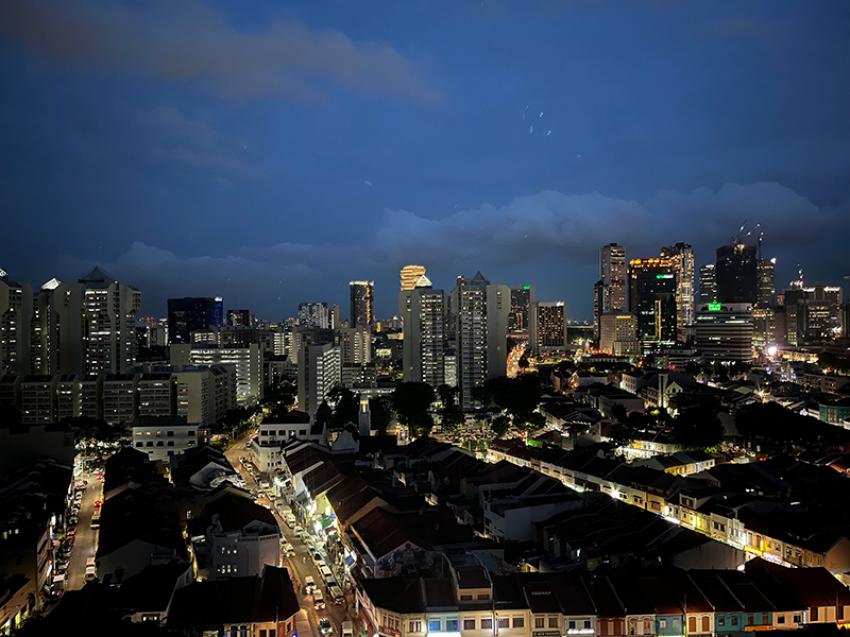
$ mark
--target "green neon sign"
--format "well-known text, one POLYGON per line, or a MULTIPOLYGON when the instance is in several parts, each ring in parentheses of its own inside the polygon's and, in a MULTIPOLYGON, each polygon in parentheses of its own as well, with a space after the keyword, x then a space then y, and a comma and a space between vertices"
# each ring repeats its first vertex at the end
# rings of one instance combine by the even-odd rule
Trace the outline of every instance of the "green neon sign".
POLYGON ((657 274, 655 279, 671 279, 675 276, 672 274, 657 274))
POLYGON ((524 290, 530 290, 531 286, 530 284, 526 284, 522 286, 523 291, 524 290))
POLYGON ((722 309, 722 304, 718 302, 710 302, 712 303, 708 303, 708 311, 711 312, 720 312, 722 309))

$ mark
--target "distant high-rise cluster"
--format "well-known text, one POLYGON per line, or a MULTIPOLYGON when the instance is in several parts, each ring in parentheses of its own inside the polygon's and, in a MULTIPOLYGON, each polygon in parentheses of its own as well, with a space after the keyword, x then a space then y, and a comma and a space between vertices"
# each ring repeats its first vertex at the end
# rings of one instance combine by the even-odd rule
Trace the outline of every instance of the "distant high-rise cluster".
POLYGON ((362 326, 371 327, 374 322, 374 281, 352 281, 349 283, 350 295, 350 322, 351 326, 362 326))

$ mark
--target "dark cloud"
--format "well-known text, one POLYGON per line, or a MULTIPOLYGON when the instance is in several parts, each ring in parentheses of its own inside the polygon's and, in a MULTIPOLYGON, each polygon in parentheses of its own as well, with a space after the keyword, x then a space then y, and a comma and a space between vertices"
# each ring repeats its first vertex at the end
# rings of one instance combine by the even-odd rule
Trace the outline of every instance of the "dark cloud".
POLYGON ((365 94, 392 95, 429 104, 440 103, 440 93, 420 76, 413 64, 390 46, 374 42, 355 42, 339 31, 330 29, 314 30, 295 20, 274 19, 262 30, 250 31, 236 29, 221 14, 195 0, 166 1, 160 0, 138 3, 5 0, 0 6, 0 34, 44 55, 69 63, 112 69, 199 86, 219 96, 240 99, 277 97, 300 100, 319 98, 321 82, 331 82, 365 94))
MULTIPOLYGON (((628 257, 654 256, 662 244, 683 241, 694 244, 698 265, 712 260, 716 247, 728 241, 744 221, 751 227, 760 222, 765 230, 766 255, 780 257, 780 286, 790 276, 797 259, 810 259, 804 266, 814 276, 841 270, 839 243, 850 233, 850 209, 823 209, 786 187, 771 183, 727 184, 718 189, 701 188, 685 193, 665 191, 642 203, 595 194, 573 195, 550 191, 519 197, 502 207, 489 204, 432 220, 404 210, 387 210, 379 220, 369 242, 347 245, 284 243, 268 247, 242 247, 222 256, 184 257, 138 242, 106 269, 144 289, 147 310, 161 313, 168 295, 223 294, 229 303, 254 307, 263 317, 276 318, 291 314, 299 301, 312 299, 341 303, 345 315, 346 283, 353 278, 376 278, 379 311, 384 315, 395 311, 398 267, 416 261, 427 266, 435 285, 450 289, 455 275, 481 270, 492 280, 514 284, 529 280, 538 283, 538 299, 566 299, 574 318, 588 317, 591 286, 597 275, 599 246, 614 240, 626 245, 628 257), (833 261, 813 257, 817 254, 834 254, 833 261)), ((90 263, 74 259, 65 264, 72 272, 83 271, 90 263)))

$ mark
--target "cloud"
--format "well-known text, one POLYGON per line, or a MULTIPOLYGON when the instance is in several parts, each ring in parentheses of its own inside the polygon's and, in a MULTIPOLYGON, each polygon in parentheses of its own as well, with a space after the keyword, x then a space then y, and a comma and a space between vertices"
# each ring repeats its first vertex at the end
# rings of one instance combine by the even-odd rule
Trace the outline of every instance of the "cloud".
POLYGON ((246 142, 222 133, 211 122, 201 118, 188 116, 175 107, 160 106, 140 117, 138 122, 142 130, 143 144, 153 159, 180 165, 186 168, 209 170, 218 175, 238 177, 245 177, 253 174, 245 158, 248 148, 246 142))
MULTIPOLYGON (((765 230, 765 256, 779 256, 780 272, 777 285, 783 285, 783 271, 789 278, 797 261, 814 277, 838 284, 844 269, 842 243, 850 233, 850 207, 822 209, 788 188, 774 183, 727 184, 717 189, 700 188, 684 193, 664 191, 641 203, 595 193, 574 195, 551 191, 518 197, 503 206, 486 204, 433 220, 406 210, 388 210, 379 218, 369 241, 340 245, 287 242, 269 246, 241 247, 221 256, 182 257, 156 247, 136 242, 107 269, 144 290, 149 311, 162 311, 167 295, 222 294, 230 305, 247 305, 270 319, 292 314, 299 301, 318 300, 341 303, 345 317, 346 283, 353 278, 375 279, 379 313, 395 312, 398 270, 404 263, 424 263, 435 286, 451 289, 455 275, 480 270, 490 279, 514 285, 529 280, 537 284, 539 299, 566 299, 572 317, 589 317, 591 288, 598 275, 598 249, 612 240, 624 244, 629 258, 656 255, 661 246, 681 240, 694 245, 698 265, 712 261, 717 247, 727 242, 745 220, 750 228, 760 222, 765 230)), ((72 272, 85 270, 91 263, 76 260, 72 272)))
POLYGON ((343 33, 332 29, 315 30, 294 19, 272 19, 262 30, 239 30, 227 21, 223 15, 197 0, 170 2, 163 0, 127 4, 90 0, 85 2, 6 0, 0 5, 0 34, 41 54, 68 63, 121 71, 197 86, 225 98, 242 99, 277 97, 299 100, 318 98, 322 83, 330 82, 364 94, 390 95, 428 104, 440 103, 440 92, 423 79, 412 63, 389 45, 373 42, 354 42, 343 33))

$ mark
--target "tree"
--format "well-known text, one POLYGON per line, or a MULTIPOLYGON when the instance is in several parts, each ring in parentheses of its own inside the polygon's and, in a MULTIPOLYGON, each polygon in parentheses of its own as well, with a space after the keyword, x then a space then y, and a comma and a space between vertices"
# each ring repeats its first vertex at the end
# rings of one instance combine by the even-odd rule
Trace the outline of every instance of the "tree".
POLYGON ((335 408, 329 423, 335 427, 340 427, 350 422, 357 423, 358 419, 359 403, 359 395, 352 392, 349 389, 339 386, 332 388, 330 397, 335 400, 335 408))
POLYGON ((117 442, 126 432, 123 428, 108 425, 104 420, 87 417, 73 417, 63 420, 63 424, 68 426, 74 431, 76 441, 87 440, 96 440, 104 442, 117 442))
POLYGON ((333 416, 333 411, 325 400, 323 400, 317 409, 314 419, 314 424, 325 426, 329 425, 333 416))
POLYGON ((265 390, 263 401, 264 404, 270 406, 274 409, 281 408, 288 410, 293 406, 297 393, 297 387, 291 381, 285 380, 281 380, 265 390))
POLYGON ((385 434, 391 422, 392 415, 390 406, 387 399, 383 397, 374 397, 369 400, 369 404, 371 421, 371 427, 379 432, 379 436, 385 434))
POLYGON ((496 436, 499 437, 503 436, 508 430, 510 428, 511 422, 510 418, 505 415, 500 415, 493 419, 491 423, 491 429, 496 436))
POLYGON ((718 418, 715 410, 703 407, 694 407, 681 412, 673 422, 672 434, 675 441, 686 449, 704 449, 716 446, 723 440, 723 428, 718 418))
POLYGON ((519 369, 524 371, 528 369, 530 365, 529 358, 528 360, 527 349, 519 359, 518 364, 519 369))
POLYGON ((435 393, 432 387, 426 383, 416 382, 402 382, 396 388, 392 395, 393 407, 401 423, 409 427, 412 433, 419 435, 422 431, 426 436, 433 424, 433 420, 429 412, 430 407, 435 398, 435 393))

